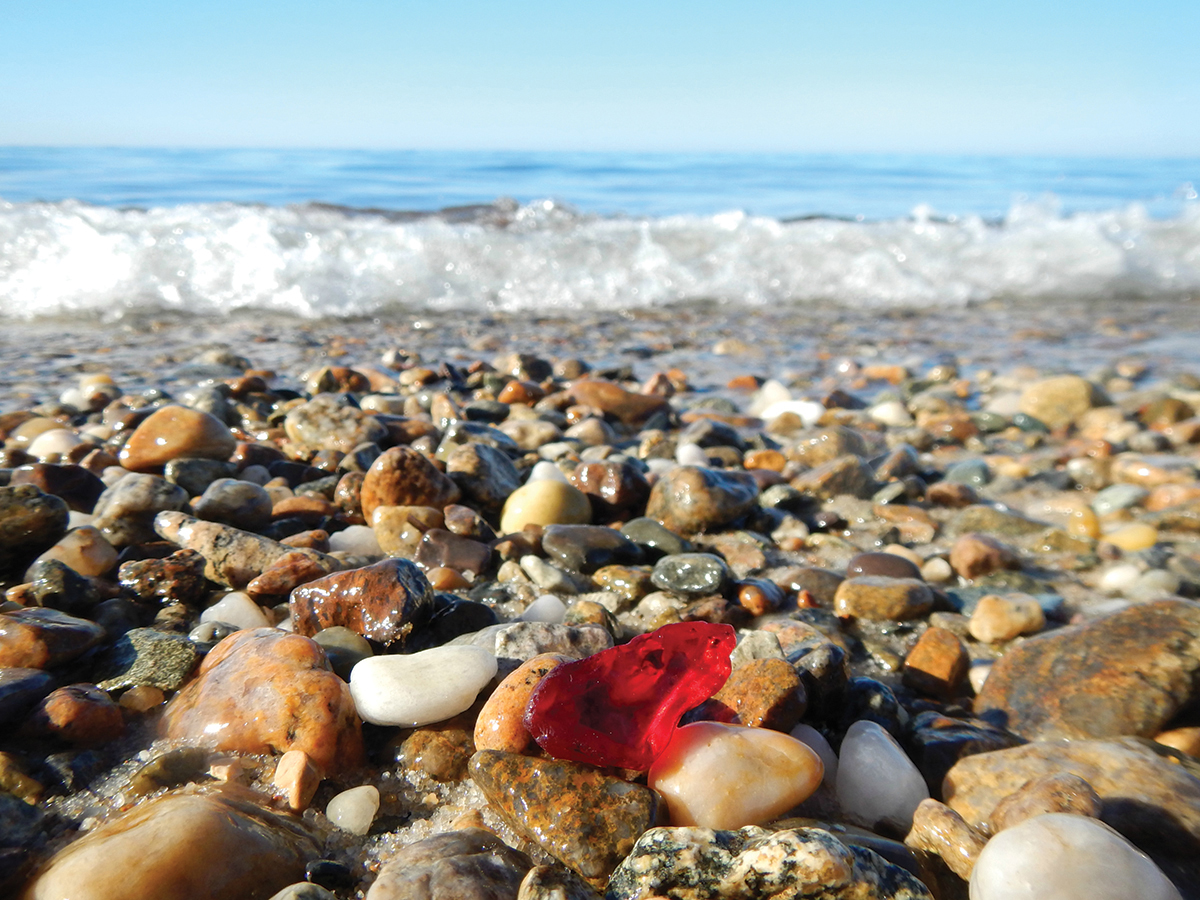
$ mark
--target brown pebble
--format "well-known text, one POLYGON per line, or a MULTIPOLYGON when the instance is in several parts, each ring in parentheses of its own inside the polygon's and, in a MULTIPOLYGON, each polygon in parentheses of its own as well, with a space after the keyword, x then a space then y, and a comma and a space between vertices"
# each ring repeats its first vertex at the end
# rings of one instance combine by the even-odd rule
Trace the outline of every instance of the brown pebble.
POLYGON ((1067 772, 1061 772, 1032 779, 1026 782, 1015 792, 1001 799, 991 813, 988 822, 993 835, 1035 816, 1048 813, 1067 813, 1095 818, 1100 818, 1102 802, 1096 792, 1088 782, 1080 776, 1067 772))
POLYGON ((997 539, 985 534, 975 533, 968 533, 960 536, 952 547, 949 559, 951 565, 955 572, 962 577, 972 579, 1004 569, 1020 569, 1020 559, 1015 550, 997 539))
POLYGON ((426 572, 426 576, 432 588, 437 591, 451 591, 466 590, 470 588, 472 583, 465 578, 461 573, 452 568, 440 566, 432 568, 426 572))
POLYGON ((172 459, 186 457, 226 460, 234 452, 237 442, 227 426, 208 413, 180 406, 167 406, 158 410, 142 421, 126 443, 119 456, 120 464, 131 471, 144 472, 156 471, 172 459))
POLYGON ((929 486, 926 491, 926 498, 931 505, 952 508, 960 508, 979 503, 978 493, 968 485, 952 482, 942 481, 929 486))
POLYGON ((986 838, 974 829, 956 812, 941 802, 931 799, 924 799, 918 806, 913 815, 912 827, 904 842, 908 847, 934 854, 942 858, 949 869, 965 881, 969 880, 973 868, 986 843, 986 838))
POLYGON ((524 723, 525 711, 535 687, 547 673, 562 663, 572 661, 572 657, 553 653, 545 653, 532 657, 504 679, 484 704, 477 718, 474 734, 475 748, 482 750, 496 750, 513 753, 523 753, 529 746, 533 739, 524 723))
POLYGON ((293 749, 284 753, 280 758, 275 770, 272 781, 277 793, 284 801, 290 810, 297 813, 307 809, 321 781, 321 774, 304 751, 297 749, 293 749))
POLYGON ((944 628, 931 627, 925 631, 904 660, 903 677, 904 684, 921 693, 948 699, 957 693, 965 680, 970 663, 966 648, 961 640, 952 632, 944 628))
POLYGON ((458 500, 461 492, 455 483, 422 454, 410 447, 402 446, 389 448, 371 465, 361 485, 360 498, 363 515, 369 520, 376 506, 427 506, 440 510, 445 506, 458 500))
POLYGON ((131 687, 120 696, 118 703, 122 708, 137 713, 145 713, 162 705, 165 701, 165 695, 162 689, 151 685, 144 684, 131 687))
POLYGON ((933 592, 923 580, 908 578, 892 578, 881 576, 868 576, 844 580, 838 587, 833 602, 835 613, 841 617, 852 617, 874 620, 918 618, 930 610, 933 603, 933 592))
POLYGON ((79 683, 56 689, 35 708, 26 721, 24 731, 30 734, 54 738, 79 746, 95 746, 114 740, 124 732, 125 722, 120 708, 107 693, 94 684, 79 683))
POLYGON ((733 712, 742 725, 767 728, 788 733, 799 722, 807 708, 807 699, 804 685, 794 667, 785 660, 777 658, 751 660, 734 670, 725 684, 713 697, 710 702, 723 705, 733 712))
POLYGON ((1188 726, 1163 731, 1154 737, 1155 741, 1195 757, 1200 757, 1200 727, 1188 726))

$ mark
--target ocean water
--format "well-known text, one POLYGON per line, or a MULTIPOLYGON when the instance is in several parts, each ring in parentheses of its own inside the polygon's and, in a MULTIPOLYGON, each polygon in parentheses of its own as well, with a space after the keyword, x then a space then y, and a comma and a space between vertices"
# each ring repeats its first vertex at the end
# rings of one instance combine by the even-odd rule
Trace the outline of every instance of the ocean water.
POLYGON ((1200 159, 1138 160, 892 156, 192 150, 0 148, 0 315, 11 319, 87 315, 105 319, 158 310, 203 315, 258 309, 309 317, 368 317, 390 312, 615 310, 705 301, 748 307, 822 303, 858 309, 958 307, 995 299, 1039 302, 1200 296, 1200 159))

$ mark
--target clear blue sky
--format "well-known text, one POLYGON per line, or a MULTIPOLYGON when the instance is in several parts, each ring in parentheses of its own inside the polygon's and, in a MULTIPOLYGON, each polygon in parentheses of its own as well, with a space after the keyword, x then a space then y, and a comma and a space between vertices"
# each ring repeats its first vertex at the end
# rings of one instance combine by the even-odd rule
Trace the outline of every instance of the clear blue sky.
POLYGON ((471 0, 303 2, 10 0, 0 5, 0 144, 195 146, 916 152, 1200 156, 1200 4, 1197 0, 950 2, 657 0, 471 0))

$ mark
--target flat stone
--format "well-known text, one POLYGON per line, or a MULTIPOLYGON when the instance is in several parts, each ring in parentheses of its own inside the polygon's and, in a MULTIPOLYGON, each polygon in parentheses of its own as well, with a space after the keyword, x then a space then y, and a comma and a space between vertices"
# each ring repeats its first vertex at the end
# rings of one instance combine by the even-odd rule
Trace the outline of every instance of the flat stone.
POLYGON ((584 379, 573 383, 569 389, 570 396, 579 404, 596 408, 628 425, 641 424, 657 413, 670 411, 670 407, 665 398, 631 392, 614 383, 596 379, 584 379))
POLYGON ((316 843, 291 819, 268 811, 254 802, 255 794, 226 788, 184 789, 147 802, 91 831, 56 854, 41 872, 32 879, 21 896, 26 900, 57 900, 68 897, 84 900, 113 900, 130 897, 182 900, 210 900, 215 897, 266 897, 285 886, 303 878, 306 859, 318 854, 316 843))
POLYGON ((817 828, 791 828, 774 832, 750 825, 733 832, 696 827, 655 828, 646 832, 614 873, 605 896, 611 900, 650 900, 659 896, 679 900, 710 900, 728 897, 760 898, 764 900, 796 900, 810 897, 825 900, 933 900, 929 890, 909 872, 868 849, 844 843, 828 831, 817 828))
POLYGON ((0 668, 51 669, 77 658, 103 640, 106 633, 103 627, 92 621, 71 616, 56 610, 36 608, 29 608, 0 614, 0 668))
POLYGON ((574 525, 552 524, 545 527, 541 544, 548 557, 575 572, 590 573, 608 565, 640 562, 641 554, 640 548, 617 530, 597 525, 574 525))
POLYGON ((407 446, 389 448, 372 465, 365 475, 360 492, 362 512, 369 521, 376 506, 428 506, 439 510, 459 499, 461 492, 457 485, 421 453, 407 446))
POLYGON ((759 491, 757 482, 751 474, 744 472, 730 472, 695 466, 677 466, 659 477, 652 488, 645 515, 656 520, 667 529, 682 534, 689 534, 717 530, 749 512, 756 506, 759 491))
POLYGON ((910 561, 893 553, 881 552, 858 553, 846 565, 846 578, 853 578, 867 576, 883 576, 895 578, 920 578, 920 569, 910 561))
POLYGON ((151 628, 136 628, 126 633, 104 650, 97 660, 92 674, 100 687, 110 691, 146 685, 173 692, 181 687, 198 664, 200 656, 196 643, 182 636, 165 633, 151 628))
POLYGON ((970 756, 959 761, 946 776, 941 789, 946 803, 975 828, 987 828, 1003 801, 1035 779, 1066 774, 1077 776, 1091 786, 1100 801, 1099 818, 1149 854, 1177 885, 1189 887, 1189 897, 1197 896, 1195 886, 1200 885, 1200 770, 1195 762, 1144 739, 1125 738, 1118 740, 1039 741, 1014 748, 970 756))
POLYGON ((342 626, 383 645, 404 644, 412 633, 429 619, 433 610, 433 592, 424 575, 416 565, 408 560, 390 559, 365 567, 334 573, 294 588, 289 598, 289 607, 296 632, 311 637, 327 627, 342 626))
POLYGON ((993 838, 981 852, 970 878, 971 900, 1031 900, 1050 896, 1064 900, 1125 900, 1135 897, 1145 900, 1181 900, 1181 895, 1154 862, 1116 831, 1093 819, 1062 813, 1054 813, 1036 817, 993 838))
POLYGON ((225 424, 208 413, 182 406, 166 406, 157 410, 141 422, 126 442, 119 455, 121 465, 128 470, 138 472, 156 472, 170 460, 181 457, 227 460, 236 448, 236 439, 225 424))
POLYGON ((1037 521, 1015 512, 981 504, 973 504, 962 508, 949 522, 948 528, 951 532, 959 534, 974 532, 1003 537, 1020 537, 1041 534, 1049 527, 1049 523, 1037 521))
POLYGON ((730 571, 724 560, 714 554, 700 553, 682 553, 662 558, 656 564, 651 574, 651 581, 657 588, 687 595, 705 595, 721 593, 730 578, 730 571))
POLYGON ((228 478, 218 478, 208 485, 201 496, 192 505, 192 509, 197 518, 224 524, 247 531, 260 531, 271 522, 273 505, 270 494, 261 486, 245 481, 228 478))
POLYGON ((1004 654, 994 665, 974 705, 977 714, 1031 740, 1059 738, 1092 738, 1127 735, 1154 736, 1181 710, 1195 703, 1200 660, 1200 604, 1184 600, 1162 600, 1133 606, 1088 623, 1030 637, 1004 654))
POLYGON ((311 558, 332 572, 341 568, 341 563, 332 557, 311 549, 291 547, 262 536, 213 522, 205 522, 180 512, 160 512, 154 519, 154 528, 161 537, 187 549, 195 550, 203 556, 206 562, 204 575, 211 580, 237 590, 244 588, 255 578, 289 554, 300 553, 311 558))
POLYGON ((515 897, 526 874, 533 864, 528 856, 506 845, 490 832, 477 827, 435 835, 404 846, 384 864, 366 896, 366 900, 502 900, 515 897))
POLYGON ((776 818, 809 797, 822 782, 824 767, 818 755, 804 743, 778 731, 709 722, 698 722, 678 728, 667 747, 650 768, 647 778, 648 786, 664 797, 672 824, 730 830, 776 818))
POLYGON ((1019 403, 1020 412, 1038 419, 1052 429, 1064 428, 1073 424, 1089 409, 1110 404, 1108 399, 1097 386, 1077 375, 1061 375, 1040 380, 1031 385, 1022 393, 1019 403))
POLYGON ((169 704, 163 717, 168 737, 239 753, 285 752, 292 749, 302 749, 323 772, 330 774, 355 767, 363 758, 361 727, 349 687, 332 672, 323 650, 309 638, 265 628, 238 632, 221 641, 205 658, 195 679, 186 685, 169 704))
POLYGON ((922 616, 930 610, 933 604, 933 593, 927 584, 920 579, 866 576, 842 581, 838 587, 834 599, 833 606, 837 616, 862 618, 870 620, 910 619, 922 616))
POLYGON ((652 790, 601 773, 591 767, 562 760, 546 760, 483 749, 473 756, 470 765, 471 777, 487 797, 490 805, 511 827, 583 877, 590 884, 601 889, 616 866, 629 853, 642 833, 662 821, 662 802, 652 790))
POLYGON ((418 726, 446 720, 468 709, 474 702, 480 691, 495 677, 497 670, 496 658, 483 648, 468 646, 441 646, 408 655, 392 655, 371 657, 358 663, 351 672, 350 689, 359 713, 365 721, 380 725, 418 726))
POLYGON ((678 534, 666 528, 654 519, 642 516, 628 521, 621 527, 621 533, 632 541, 651 553, 650 559, 655 559, 661 556, 690 552, 694 549, 694 544, 678 534))

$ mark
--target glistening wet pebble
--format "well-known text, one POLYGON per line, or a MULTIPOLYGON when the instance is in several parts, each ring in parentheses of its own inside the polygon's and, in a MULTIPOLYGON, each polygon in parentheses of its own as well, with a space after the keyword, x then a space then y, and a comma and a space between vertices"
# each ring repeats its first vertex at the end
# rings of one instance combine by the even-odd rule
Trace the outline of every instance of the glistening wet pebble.
POLYGON ((7 584, 0 624, 0 890, 21 897, 218 896, 408 897, 463 897, 965 897, 1005 898, 1001 872, 1028 871, 1047 895, 1094 900, 1090 878, 1108 864, 1165 896, 1200 897, 1200 702, 1200 374, 1168 342, 1173 312, 1162 310, 1157 338, 1134 333, 1141 312, 1115 305, 1100 318, 1068 304, 1023 323, 990 308, 863 321, 815 310, 805 331, 798 311, 765 312, 750 323, 711 309, 593 321, 439 318, 375 324, 231 321, 207 330, 152 321, 91 331, 61 325, 56 355, 28 353, 1 376, 0 561, 7 584), (725 681, 722 643, 680 652, 678 623, 701 623, 736 642, 725 681), (654 751, 593 755, 581 725, 654 751), (663 685, 705 685, 691 707, 655 717, 679 691, 663 685), (1047 833, 1063 844, 1053 867, 1035 859, 1047 833), (571 665, 589 671, 587 695, 571 696, 571 665), (1080 328, 1068 351, 1052 335, 1080 328), (1130 356, 1131 340, 1161 350, 1130 356))

